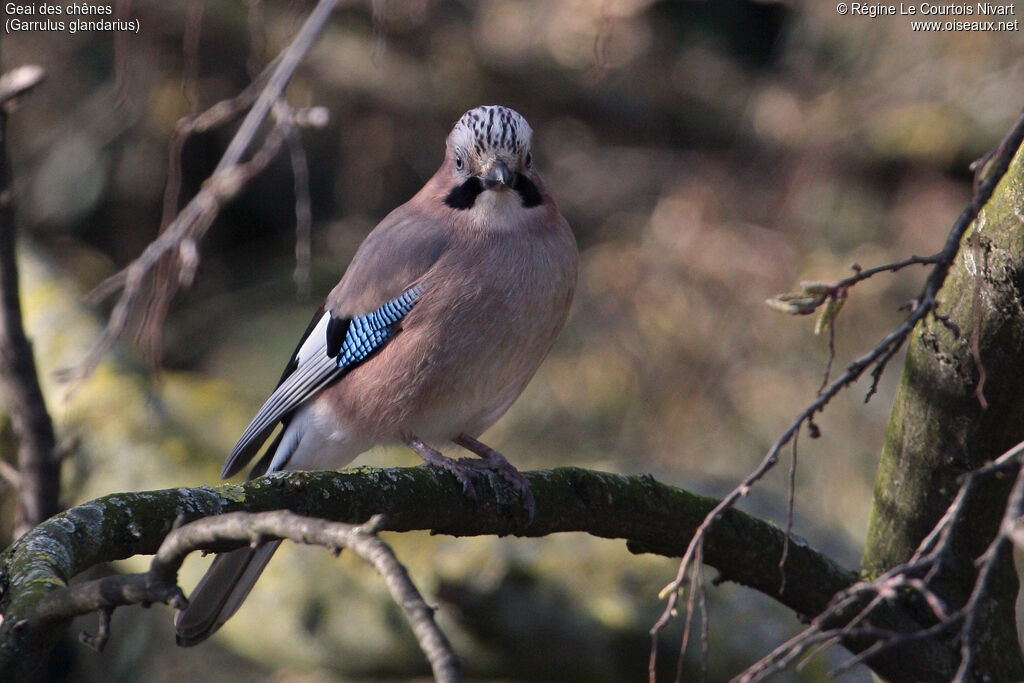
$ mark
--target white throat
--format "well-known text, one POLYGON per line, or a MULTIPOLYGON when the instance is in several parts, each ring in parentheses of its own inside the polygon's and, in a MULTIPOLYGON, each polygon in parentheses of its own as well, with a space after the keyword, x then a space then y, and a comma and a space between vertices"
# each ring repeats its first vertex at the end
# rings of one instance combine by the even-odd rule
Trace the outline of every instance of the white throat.
POLYGON ((531 212, 538 207, 525 208, 522 204, 522 198, 519 193, 512 190, 497 191, 487 190, 476 197, 473 206, 466 210, 467 217, 474 227, 490 231, 509 231, 519 229, 526 221, 530 220, 531 212))

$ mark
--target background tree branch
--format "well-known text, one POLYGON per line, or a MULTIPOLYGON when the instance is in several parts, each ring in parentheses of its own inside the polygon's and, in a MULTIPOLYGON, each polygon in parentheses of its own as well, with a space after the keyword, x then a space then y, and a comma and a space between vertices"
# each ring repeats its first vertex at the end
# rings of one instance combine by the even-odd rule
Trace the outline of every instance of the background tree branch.
POLYGON ((6 151, 8 110, 15 100, 39 84, 45 75, 40 67, 25 66, 10 71, 0 79, 0 393, 5 397, 18 443, 18 510, 13 533, 16 537, 59 511, 60 463, 56 453, 55 433, 40 386, 31 344, 24 330, 20 302, 19 279, 16 257, 16 231, 13 201, 13 184, 6 151))
MULTIPOLYGON (((236 197, 249 181, 266 167, 279 150, 293 126, 300 123, 322 125, 322 116, 292 116, 288 107, 282 107, 283 116, 258 150, 246 161, 245 156, 274 106, 282 100, 286 88, 299 65, 324 29, 338 0, 319 0, 288 47, 266 69, 267 75, 257 77, 248 94, 255 95, 252 105, 212 173, 201 189, 171 221, 164 215, 162 233, 124 270, 109 278, 97 288, 100 298, 121 289, 102 336, 76 371, 76 378, 80 381, 88 377, 124 331, 144 292, 144 284, 158 266, 159 281, 153 283, 157 293, 147 304, 147 318, 141 330, 146 345, 154 359, 160 355, 157 347, 170 299, 179 284, 189 284, 198 266, 198 246, 225 204, 236 197), (170 267, 168 259, 176 260, 178 267, 170 267)), ((246 104, 249 98, 244 94, 239 99, 216 106, 207 113, 207 117, 215 120, 220 116, 229 116, 233 107, 246 104)), ((165 213, 176 194, 178 180, 172 173, 165 202, 165 213)), ((172 154, 181 150, 179 140, 172 143, 172 154)))

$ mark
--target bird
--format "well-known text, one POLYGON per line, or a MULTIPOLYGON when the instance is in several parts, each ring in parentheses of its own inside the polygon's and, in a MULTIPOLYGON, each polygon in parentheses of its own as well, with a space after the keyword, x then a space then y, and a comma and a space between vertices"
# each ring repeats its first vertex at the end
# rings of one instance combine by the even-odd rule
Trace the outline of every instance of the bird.
MULTIPOLYGON (((226 458, 221 478, 230 478, 251 462, 280 423, 282 427, 250 472, 250 479, 272 472, 342 468, 363 452, 380 445, 406 444, 426 462, 455 474, 466 495, 473 495, 472 482, 479 469, 492 469, 514 484, 532 520, 535 505, 524 475, 478 438, 507 411, 535 374, 567 319, 576 286, 579 255, 575 237, 534 167, 531 127, 519 113, 502 105, 473 107, 457 120, 447 138, 442 166, 411 199, 388 214, 363 240, 342 276, 313 317, 275 388, 226 458), (440 452, 457 445, 480 457, 455 459, 440 452)), ((238 610, 281 541, 273 541, 217 555, 175 620, 177 644, 190 647, 208 638, 238 610)))

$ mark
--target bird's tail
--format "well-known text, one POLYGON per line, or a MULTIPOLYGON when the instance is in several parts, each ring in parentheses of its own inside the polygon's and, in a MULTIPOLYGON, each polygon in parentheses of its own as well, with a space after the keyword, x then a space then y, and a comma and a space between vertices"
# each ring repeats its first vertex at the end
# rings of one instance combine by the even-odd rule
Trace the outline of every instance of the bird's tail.
POLYGON ((179 646, 191 646, 200 643, 219 629, 238 609, 247 596, 281 541, 271 541, 253 548, 247 547, 217 555, 210 568, 190 595, 188 607, 177 614, 175 621, 176 639, 179 646))

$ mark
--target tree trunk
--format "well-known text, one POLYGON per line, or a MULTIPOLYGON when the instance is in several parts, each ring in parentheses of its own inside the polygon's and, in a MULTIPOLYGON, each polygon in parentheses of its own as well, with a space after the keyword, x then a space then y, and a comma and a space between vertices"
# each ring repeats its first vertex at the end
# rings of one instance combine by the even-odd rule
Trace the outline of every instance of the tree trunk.
MULTIPOLYGON (((908 559, 945 512, 958 492, 962 475, 989 462, 1024 438, 1024 302, 1024 222, 1018 208, 1024 206, 1024 159, 1019 151, 1003 179, 964 241, 939 296, 940 312, 959 329, 959 335, 936 319, 918 327, 910 342, 901 381, 893 407, 877 477, 873 510, 861 565, 866 578, 873 578, 908 559)), ((953 611, 965 604, 976 578, 975 559, 982 554, 997 532, 1011 481, 994 479, 978 486, 967 501, 963 521, 953 528, 951 554, 931 586, 953 611)), ((1015 605, 1018 583, 1010 552, 1002 553, 982 609, 970 680, 1023 680, 1024 670, 1015 623, 1015 605)))

